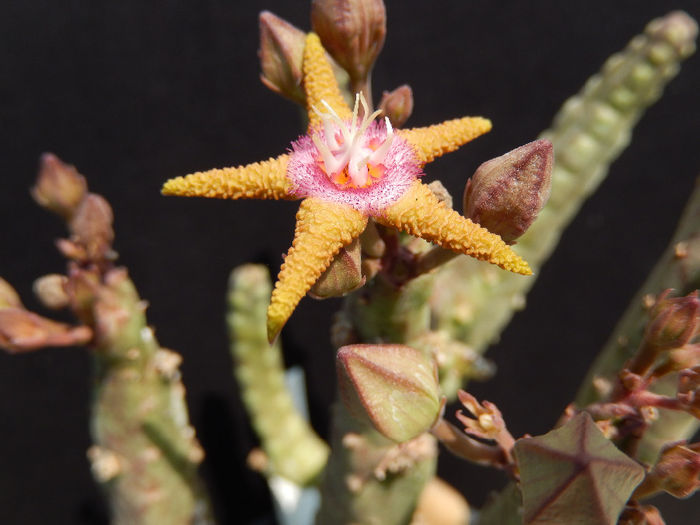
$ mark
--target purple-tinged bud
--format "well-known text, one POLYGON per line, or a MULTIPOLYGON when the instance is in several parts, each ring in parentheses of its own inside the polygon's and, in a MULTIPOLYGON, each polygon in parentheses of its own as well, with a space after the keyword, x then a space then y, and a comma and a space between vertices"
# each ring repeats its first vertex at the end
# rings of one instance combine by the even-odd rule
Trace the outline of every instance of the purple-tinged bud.
POLYGON ((271 90, 284 96, 304 106, 306 99, 302 85, 303 74, 302 65, 306 33, 268 11, 262 11, 259 16, 260 38, 260 48, 258 52, 261 66, 261 82, 271 90))
POLYGON ((313 29, 319 36, 324 47, 338 63, 342 67, 347 71, 353 84, 366 80, 383 45, 386 33, 386 14, 383 0, 312 0, 311 19, 313 29))
POLYGON ((56 310, 64 308, 70 304, 70 298, 66 290, 66 285, 68 280, 66 276, 58 274, 51 274, 41 277, 34 281, 33 288, 34 293, 45 307, 56 310))
POLYGON ((17 308, 0 309, 0 347, 11 353, 17 353, 26 352, 49 346, 70 346, 86 344, 92 337, 92 331, 86 326, 75 327, 53 321, 23 309, 17 308))
POLYGON ((504 241, 511 244, 529 228, 549 198, 551 187, 551 175, 553 164, 553 146, 547 139, 540 139, 515 149, 502 156, 490 160, 482 164, 467 183, 463 200, 465 216, 502 237, 504 241))
POLYGON ((112 228, 113 216, 111 206, 102 196, 90 193, 85 197, 76 211, 70 223, 70 229, 76 243, 85 248, 87 256, 90 260, 100 260, 112 257, 111 247, 114 236, 114 232, 112 228))
POLYGON ((697 334, 700 323, 700 300, 696 291, 684 297, 668 297, 671 291, 670 289, 661 293, 649 313, 650 318, 645 331, 645 344, 651 346, 657 351, 670 350, 683 347, 697 334))
POLYGON ((436 363, 422 352, 407 346, 386 344, 388 345, 350 345, 341 348, 337 355, 337 367, 341 396, 346 407, 358 419, 369 420, 376 430, 389 439, 398 442, 408 441, 429 430, 440 417, 444 403, 438 384, 436 363))
POLYGON ((87 192, 87 184, 85 178, 77 172, 74 166, 63 163, 59 158, 50 153, 46 153, 41 156, 38 177, 35 185, 32 189, 31 193, 36 202, 43 207, 58 214, 67 220, 73 215, 87 192))
POLYGON ((404 84, 390 92, 384 91, 379 106, 384 115, 388 117, 395 128, 399 128, 403 126, 412 113, 414 104, 412 90, 409 85, 404 84))
POLYGON ((23 308, 21 301, 18 294, 15 290, 8 282, 1 278, 0 279, 0 309, 5 308, 23 308))
POLYGON ((355 239, 348 245, 342 248, 332 261, 330 265, 312 287, 309 292, 311 296, 317 299, 322 299, 341 296, 353 291, 364 285, 365 279, 362 274, 361 267, 361 247, 358 239, 355 239))

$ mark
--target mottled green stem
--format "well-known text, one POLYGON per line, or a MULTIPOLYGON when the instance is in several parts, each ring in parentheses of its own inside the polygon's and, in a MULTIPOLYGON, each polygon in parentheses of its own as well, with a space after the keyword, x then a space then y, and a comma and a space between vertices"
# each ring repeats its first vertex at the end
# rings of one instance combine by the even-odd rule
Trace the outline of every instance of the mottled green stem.
POLYGON ((203 457, 203 452, 195 438, 195 431, 189 424, 179 368, 180 355, 159 346, 145 319, 145 305, 123 268, 107 271, 95 295, 93 313, 97 325, 94 352, 95 388, 93 398, 91 427, 95 445, 88 451, 94 475, 109 495, 113 523, 118 525, 205 524, 213 523, 209 511, 209 506, 197 476, 197 468, 203 457))
POLYGON ((315 481, 325 465, 328 454, 328 446, 321 440, 295 407, 284 381, 284 368, 279 340, 272 345, 268 343, 266 327, 267 308, 271 291, 271 285, 267 268, 259 265, 243 265, 231 272, 228 297, 229 309, 227 319, 231 340, 231 351, 235 364, 235 374, 241 388, 243 400, 250 415, 254 427, 260 438, 262 448, 269 461, 267 474, 275 474, 288 479, 299 485, 306 485, 315 481))
POLYGON ((321 525, 330 525, 354 523, 372 525, 410 524, 419 497, 424 486, 435 474, 437 450, 435 439, 426 433, 408 442, 397 444, 380 435, 377 431, 354 418, 349 414, 343 404, 338 402, 334 406, 333 416, 332 451, 322 485, 322 502, 316 522, 321 525))
MULTIPOLYGON (((353 418, 341 403, 337 403, 333 412, 332 451, 322 484, 322 503, 317 522, 321 524, 352 523, 397 525, 409 523, 424 485, 435 474, 437 451, 435 439, 426 433, 413 440, 400 444, 393 443, 368 426, 353 418)), ((427 332, 430 326, 428 299, 433 277, 428 275, 396 287, 386 275, 380 274, 365 287, 348 296, 335 328, 337 346, 354 342, 369 343, 400 343, 405 344, 427 332)))
MULTIPOLYGON (((553 126, 540 135, 553 143, 555 152, 551 197, 535 222, 514 247, 530 264, 536 273, 551 253, 563 231, 590 193, 594 191, 603 179, 610 165, 629 143, 632 129, 643 113, 661 94, 663 88, 678 72, 680 62, 694 52, 697 24, 684 13, 677 12, 651 22, 643 34, 634 38, 625 50, 609 58, 600 73, 590 78, 580 93, 567 101, 555 118, 553 126)), ((525 306, 525 295, 535 280, 499 271, 468 258, 462 257, 449 264, 437 279, 433 303, 438 326, 481 353, 496 339, 515 311, 525 306)))

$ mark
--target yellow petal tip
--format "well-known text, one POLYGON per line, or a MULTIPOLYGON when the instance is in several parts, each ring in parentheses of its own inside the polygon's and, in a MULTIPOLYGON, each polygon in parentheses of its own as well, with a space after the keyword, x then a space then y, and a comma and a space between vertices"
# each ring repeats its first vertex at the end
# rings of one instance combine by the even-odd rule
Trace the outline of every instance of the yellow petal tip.
POLYGON ((280 322, 280 320, 272 318, 268 316, 267 323, 267 331, 268 343, 273 344, 279 335, 284 324, 284 322, 280 322))
POLYGON ((178 177, 176 178, 170 179, 164 183, 161 189, 161 194, 165 196, 173 196, 182 194, 183 188, 185 185, 183 177, 178 177))

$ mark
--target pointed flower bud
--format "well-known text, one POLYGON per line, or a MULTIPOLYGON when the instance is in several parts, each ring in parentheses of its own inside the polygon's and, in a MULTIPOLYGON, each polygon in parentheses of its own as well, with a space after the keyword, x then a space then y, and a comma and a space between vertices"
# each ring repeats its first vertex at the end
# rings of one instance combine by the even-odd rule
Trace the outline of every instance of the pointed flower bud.
POLYGON ((33 283, 33 291, 42 304, 48 308, 53 309, 61 309, 67 306, 70 302, 70 297, 66 291, 67 277, 59 274, 50 274, 39 278, 33 283))
POLYGON ((476 222, 490 231, 501 236, 504 241, 511 244, 529 228, 549 198, 551 186, 551 175, 553 163, 553 146, 547 139, 541 139, 527 144, 482 164, 467 183, 463 200, 465 216, 476 222))
POLYGON ((348 73, 353 83, 361 82, 366 79, 383 45, 386 33, 386 14, 383 0, 312 0, 311 17, 313 30, 318 34, 324 47, 331 55, 348 73))
POLYGON ((661 293, 650 312, 650 319, 645 332, 645 343, 651 346, 657 351, 670 350, 683 347, 697 334, 700 323, 700 300, 696 291, 684 297, 668 297, 671 291, 670 289, 661 293))
POLYGON ((316 282, 309 292, 312 297, 319 299, 323 299, 331 297, 338 297, 355 290, 360 287, 365 283, 365 279, 362 274, 361 267, 361 246, 358 238, 348 245, 342 248, 332 261, 330 265, 316 282))
POLYGON ((112 228, 113 216, 111 206, 102 196, 90 193, 82 201, 70 223, 70 229, 76 241, 85 248, 88 258, 92 260, 104 259, 110 256, 112 242, 114 238, 114 232, 112 228))
POLYGON ((647 475, 643 483, 637 489, 634 495, 642 498, 664 491, 678 498, 687 498, 700 488, 700 443, 688 444, 684 441, 667 444, 662 450, 658 461, 647 475))
POLYGON ((403 126, 412 113, 414 103, 412 91, 409 85, 404 84, 390 92, 384 91, 379 106, 384 115, 388 117, 395 128, 399 128, 403 126))
POLYGON ((60 215, 65 219, 69 219, 73 214, 87 192, 87 185, 84 177, 78 173, 75 167, 64 163, 57 157, 50 153, 44 153, 40 160, 39 174, 35 185, 31 191, 33 197, 38 204, 60 215))
POLYGON ((302 70, 303 54, 306 36, 304 32, 268 11, 262 11, 259 16, 260 38, 260 48, 258 53, 261 66, 261 80, 266 87, 304 106, 306 99, 302 85, 303 72, 302 70))
POLYGON ((358 418, 369 420, 376 430, 393 441, 404 442, 413 439, 432 427, 441 415, 443 403, 440 393, 435 362, 423 353, 408 346, 387 344, 383 345, 350 345, 341 348, 337 355, 337 368, 342 399, 349 411, 358 418))

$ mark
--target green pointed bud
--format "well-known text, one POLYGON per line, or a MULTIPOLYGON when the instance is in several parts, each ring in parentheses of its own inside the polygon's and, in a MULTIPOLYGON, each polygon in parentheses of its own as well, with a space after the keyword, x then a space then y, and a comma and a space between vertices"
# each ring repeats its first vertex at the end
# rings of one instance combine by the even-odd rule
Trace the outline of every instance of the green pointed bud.
POLYGON ((359 239, 355 239, 348 245, 342 248, 332 261, 330 265, 316 282, 308 293, 313 297, 319 299, 342 296, 363 286, 365 282, 361 269, 361 248, 359 239))
POLYGON ((366 80, 383 45, 386 33, 386 14, 383 0, 312 0, 311 19, 313 29, 319 36, 324 47, 338 63, 342 67, 347 71, 353 84, 366 80))
POLYGON ((306 99, 302 85, 303 71, 302 72, 303 53, 306 33, 268 11, 262 11, 259 16, 260 38, 260 48, 258 52, 261 68, 261 82, 271 90, 303 105, 306 99))
POLYGON ((390 92, 384 91, 379 106, 384 115, 388 117, 395 128, 399 128, 403 126, 412 113, 414 104, 412 90, 409 85, 404 84, 390 92))
POLYGON ((21 301, 18 294, 12 286, 6 281, 0 277, 0 309, 5 308, 23 308, 21 301))
POLYGON ((440 394, 435 361, 416 349, 399 344, 367 345, 358 344, 342 347, 337 354, 337 367, 341 396, 350 413, 362 420, 368 420, 376 430, 389 439, 401 443, 412 439, 429 430, 440 417, 444 401, 440 394))
POLYGON ((669 350, 683 347, 697 334, 700 323, 700 301, 697 290, 684 297, 668 297, 671 291, 670 289, 662 292, 650 312, 650 319, 645 332, 645 343, 652 346, 658 351, 669 350))
POLYGON ((33 285, 33 291, 42 304, 48 308, 57 310, 68 306, 70 302, 70 298, 66 290, 67 277, 59 274, 51 274, 38 278, 33 285))
POLYGON ((57 157, 50 153, 46 153, 41 156, 38 177, 35 185, 32 189, 31 193, 36 202, 43 207, 60 215, 65 219, 70 219, 87 192, 87 185, 84 177, 78 173, 75 167, 64 163, 57 157))
POLYGON ((502 156, 490 160, 482 164, 467 183, 463 199, 464 215, 490 231, 501 236, 505 242, 512 244, 529 228, 549 198, 551 186, 551 176, 553 164, 553 146, 547 139, 540 139, 515 149, 502 156))

